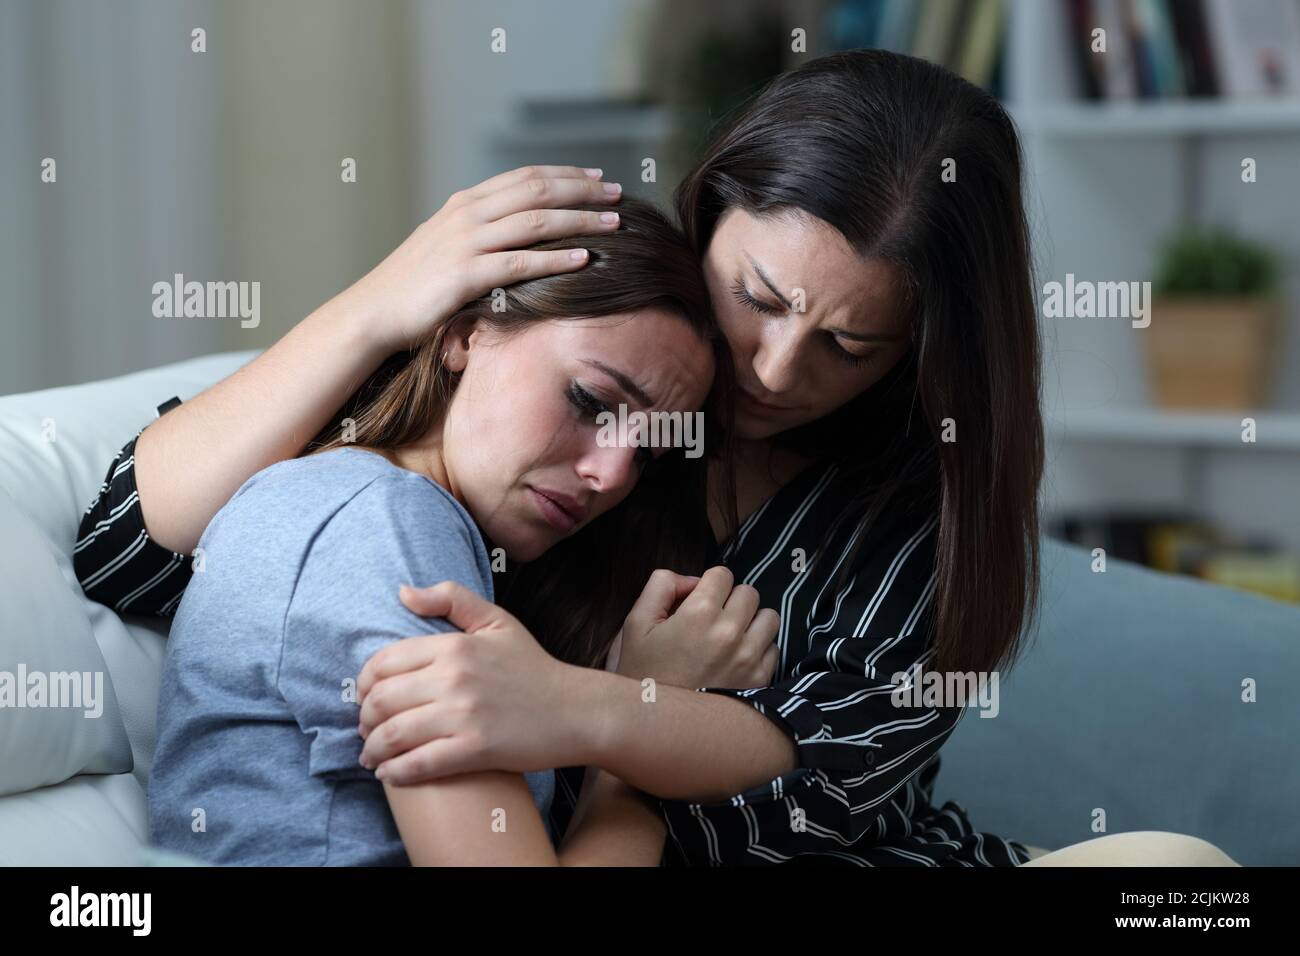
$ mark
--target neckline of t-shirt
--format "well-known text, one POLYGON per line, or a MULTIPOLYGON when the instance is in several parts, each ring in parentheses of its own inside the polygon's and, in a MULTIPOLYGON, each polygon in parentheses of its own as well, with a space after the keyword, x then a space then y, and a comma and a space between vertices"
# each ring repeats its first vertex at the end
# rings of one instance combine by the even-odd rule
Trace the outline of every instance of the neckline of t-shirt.
POLYGON ((443 495, 477 529, 478 525, 463 504, 457 500, 451 492, 429 476, 397 464, 378 452, 371 449, 357 446, 346 445, 335 448, 328 449, 317 454, 323 455, 335 452, 345 452, 363 455, 376 459, 386 465, 388 469, 425 481, 443 495))

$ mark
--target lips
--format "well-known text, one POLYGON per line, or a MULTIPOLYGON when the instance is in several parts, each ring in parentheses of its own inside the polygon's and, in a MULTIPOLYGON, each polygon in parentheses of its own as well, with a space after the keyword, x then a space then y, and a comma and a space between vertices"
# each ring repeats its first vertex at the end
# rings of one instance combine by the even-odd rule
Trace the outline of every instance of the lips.
POLYGON ((528 490, 531 494, 543 518, 553 527, 562 532, 569 532, 579 525, 586 518, 587 508, 576 499, 563 493, 549 489, 528 486, 528 490))
POLYGON ((787 407, 775 405, 762 401, 746 390, 741 389, 740 393, 743 399, 752 406, 761 411, 772 413, 783 413, 792 410, 787 407))

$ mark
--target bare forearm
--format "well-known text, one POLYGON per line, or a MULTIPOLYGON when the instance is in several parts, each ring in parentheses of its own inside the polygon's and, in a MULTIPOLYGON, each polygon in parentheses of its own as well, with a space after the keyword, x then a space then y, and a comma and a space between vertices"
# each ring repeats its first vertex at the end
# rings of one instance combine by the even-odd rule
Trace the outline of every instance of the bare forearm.
POLYGON ((213 516, 248 478, 263 468, 296 455, 385 357, 388 350, 368 337, 369 317, 359 313, 344 293, 321 306, 253 362, 163 416, 143 431, 135 446, 135 475, 145 524, 152 538, 163 546, 186 554, 193 549, 213 516))
POLYGON ((396 786, 386 782, 383 787, 412 866, 558 866, 558 859, 522 775, 492 771, 456 776, 409 786, 396 786))
POLYGON ((587 774, 569 834, 558 853, 553 848, 521 775, 495 771, 457 776, 410 786, 385 785, 385 792, 412 865, 419 866, 655 866, 661 859, 666 827, 638 793, 605 772, 592 768, 587 774))
POLYGON ((667 829, 657 811, 650 807, 645 797, 634 788, 598 767, 589 767, 586 774, 582 791, 565 839, 559 850, 559 863, 563 866, 656 866, 661 858, 667 829))
POLYGON ((604 768, 629 785, 665 799, 716 802, 771 780, 798 767, 798 750, 788 734, 749 705, 728 697, 659 684, 651 701, 639 681, 588 669, 582 676, 577 696, 570 699, 581 702, 587 735, 578 746, 585 750, 583 762, 604 768))

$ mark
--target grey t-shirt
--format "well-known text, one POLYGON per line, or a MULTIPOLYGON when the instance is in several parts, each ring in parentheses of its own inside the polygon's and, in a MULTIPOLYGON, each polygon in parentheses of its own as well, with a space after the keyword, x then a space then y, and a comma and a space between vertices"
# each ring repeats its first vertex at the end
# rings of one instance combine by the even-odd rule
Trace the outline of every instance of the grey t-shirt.
MULTIPOLYGON (((409 862, 379 780, 357 762, 362 748, 354 683, 365 662, 380 648, 403 637, 453 630, 444 620, 423 620, 399 603, 398 587, 454 580, 491 601, 494 593, 485 545, 467 512, 439 485, 368 450, 344 448, 279 463, 252 476, 211 522, 200 542, 203 570, 193 576, 176 614, 167 648, 158 708, 158 737, 148 794, 152 843, 218 863, 246 865, 405 865, 409 862)), ((554 774, 547 771, 524 775, 545 822, 554 790, 554 774)))

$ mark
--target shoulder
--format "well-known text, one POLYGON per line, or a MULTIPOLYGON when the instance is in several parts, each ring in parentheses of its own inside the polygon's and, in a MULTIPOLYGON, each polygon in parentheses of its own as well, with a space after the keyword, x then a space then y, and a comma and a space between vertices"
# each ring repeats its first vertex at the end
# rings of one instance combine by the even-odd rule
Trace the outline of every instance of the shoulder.
POLYGON ((343 447, 278 462, 256 473, 235 493, 233 500, 246 497, 286 496, 310 490, 312 499, 349 497, 376 480, 387 480, 395 486, 408 485, 413 489, 425 485, 432 491, 438 487, 424 477, 395 465, 378 453, 357 447, 343 447))
POLYGON ((411 531, 442 531, 453 528, 477 534, 472 518, 461 504, 443 487, 425 476, 393 464, 377 453, 361 449, 333 449, 301 460, 306 467, 314 469, 313 479, 325 481, 334 487, 340 499, 339 516, 360 516, 378 518, 385 516, 415 518, 421 519, 412 523, 411 531))
POLYGON ((299 535, 311 533, 299 574, 325 579, 346 580, 358 585, 377 575, 387 582, 401 574, 404 583, 420 584, 429 578, 462 580, 477 591, 490 591, 490 573, 485 545, 468 512, 450 493, 427 477, 397 466, 378 454, 358 448, 341 448, 279 463, 258 473, 242 487, 229 507, 256 521, 263 534, 273 533, 276 520, 298 525, 299 535))
POLYGON ((289 507, 299 513, 313 512, 326 514, 329 520, 420 516, 411 530, 427 531, 446 526, 473 530, 473 520, 455 498, 429 478, 395 465, 377 453, 358 448, 340 448, 278 463, 255 474, 236 493, 231 503, 262 510, 278 505, 289 507))
POLYGON ((920 501, 916 496, 903 491, 882 502, 876 499, 860 473, 836 463, 821 462, 806 469, 787 487, 784 499, 767 517, 763 535, 755 534, 758 545, 776 534, 778 542, 808 544, 809 564, 817 566, 821 578, 834 579, 841 593, 867 593, 876 597, 919 593, 930 588, 939 547, 940 521, 939 510, 920 501))
MULTIPOLYGON (((359 566, 367 560, 399 561, 412 571, 427 575, 452 572, 449 565, 465 563, 487 564, 486 547, 468 512, 447 490, 423 475, 398 467, 377 454, 357 449, 341 449, 311 457, 322 460, 313 464, 318 478, 330 484, 337 505, 323 529, 318 544, 344 545, 348 560, 359 566)), ((320 546, 312 548, 319 558, 320 546)))
POLYGON ((870 588, 874 594, 880 581, 893 592, 916 593, 929 590, 932 586, 939 546, 940 518, 938 510, 906 505, 900 500, 875 511, 854 500, 837 525, 832 527, 826 537, 832 551, 838 549, 847 556, 848 571, 853 575, 856 589, 870 588))
POLYGON ((879 497, 880 491, 863 472, 840 463, 823 463, 815 466, 801 477, 808 490, 802 501, 816 513, 814 520, 826 541, 853 542, 859 556, 882 552, 894 553, 903 548, 933 555, 938 540, 940 512, 938 506, 927 496, 913 488, 898 487, 883 502, 879 497))

